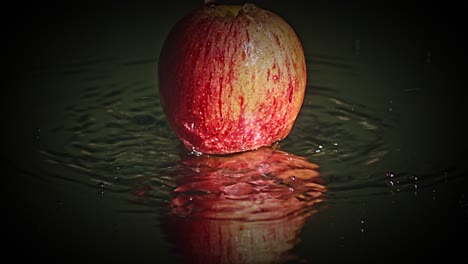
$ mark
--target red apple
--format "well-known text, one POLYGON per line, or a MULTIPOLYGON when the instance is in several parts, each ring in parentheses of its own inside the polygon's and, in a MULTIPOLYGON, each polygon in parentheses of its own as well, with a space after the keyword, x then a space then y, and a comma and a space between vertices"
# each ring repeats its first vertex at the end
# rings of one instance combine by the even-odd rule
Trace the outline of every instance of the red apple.
POLYGON ((302 105, 306 86, 306 66, 303 48, 299 39, 289 24, 278 15, 251 4, 240 5, 206 5, 187 15, 172 28, 162 48, 158 64, 160 98, 163 109, 170 124, 177 135, 188 149, 201 153, 212 154, 223 154, 246 151, 269 145, 286 137, 290 132, 302 105))

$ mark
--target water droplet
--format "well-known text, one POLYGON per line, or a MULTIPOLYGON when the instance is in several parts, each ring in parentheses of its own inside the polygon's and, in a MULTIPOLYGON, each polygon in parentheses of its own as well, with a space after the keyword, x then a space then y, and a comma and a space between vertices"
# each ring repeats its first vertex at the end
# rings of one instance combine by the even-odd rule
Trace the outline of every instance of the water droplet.
MULTIPOLYGON (((392 112, 393 110, 392 106, 391 108, 390 106, 388 109, 389 112, 392 112)), ((391 100, 390 99, 389 104, 392 104, 394 102, 391 100)))
POLYGON ((36 132, 35 139, 39 140, 40 138, 41 129, 39 127, 36 132))
POLYGON ((194 148, 191 149, 193 150, 189 152, 189 155, 197 156, 197 157, 202 155, 202 153, 198 151, 194 148))
POLYGON ((290 179, 291 181, 295 181, 296 179, 296 177, 295 176, 291 176, 290 179))
POLYGON ((393 172, 389 171, 387 172, 386 172, 385 176, 386 174, 386 178, 387 177, 393 178, 395 176, 393 172))
POLYGON ((289 187, 289 190, 291 193, 295 191, 293 187, 289 187))
POLYGON ((409 177, 411 178, 409 179, 413 179, 415 181, 419 180, 418 179, 418 177, 413 175, 409 177))
POLYGON ((361 225, 360 229, 361 233, 364 233, 365 229, 365 222, 363 218, 361 218, 360 221, 360 227, 361 225))

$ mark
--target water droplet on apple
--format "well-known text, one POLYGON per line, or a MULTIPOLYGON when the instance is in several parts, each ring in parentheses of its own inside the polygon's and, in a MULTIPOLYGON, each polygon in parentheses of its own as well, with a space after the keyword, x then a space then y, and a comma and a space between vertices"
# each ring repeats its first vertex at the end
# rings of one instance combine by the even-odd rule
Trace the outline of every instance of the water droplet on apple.
POLYGON ((185 123, 184 126, 185 128, 192 132, 194 131, 194 123, 189 123, 191 124, 185 123))

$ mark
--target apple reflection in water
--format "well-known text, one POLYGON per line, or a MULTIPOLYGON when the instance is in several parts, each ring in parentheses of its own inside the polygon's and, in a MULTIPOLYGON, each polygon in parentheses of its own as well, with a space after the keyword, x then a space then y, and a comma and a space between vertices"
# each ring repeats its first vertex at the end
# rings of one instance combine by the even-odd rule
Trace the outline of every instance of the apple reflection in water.
POLYGON ((282 151, 275 146, 226 156, 212 156, 208 155, 196 156, 182 155, 183 171, 177 176, 178 186, 174 191, 170 211, 163 223, 168 239, 173 243, 178 254, 182 254, 184 263, 284 263, 295 256, 290 252, 299 241, 298 236, 307 218, 318 211, 314 204, 322 202, 326 190, 319 175, 317 165, 309 162, 305 158, 282 151))

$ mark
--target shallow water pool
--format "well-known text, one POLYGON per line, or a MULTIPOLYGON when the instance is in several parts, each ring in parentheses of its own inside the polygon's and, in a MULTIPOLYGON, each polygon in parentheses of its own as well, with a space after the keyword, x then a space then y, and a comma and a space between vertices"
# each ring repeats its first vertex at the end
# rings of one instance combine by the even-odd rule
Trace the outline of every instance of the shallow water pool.
POLYGON ((464 80, 461 69, 456 17, 441 21, 434 16, 458 13, 454 7, 435 9, 430 7, 376 6, 316 2, 306 9, 299 4, 259 1, 258 5, 276 12, 289 21, 303 42, 307 59, 308 85, 303 107, 289 136, 272 147, 224 157, 193 156, 186 151, 168 125, 159 103, 156 68, 161 44, 171 26, 198 3, 156 5, 109 5, 47 8, 38 5, 26 11, 16 32, 21 43, 16 61, 11 68, 18 78, 6 103, 12 121, 5 126, 6 172, 2 177, 7 197, 5 214, 8 246, 21 252, 16 258, 74 261, 193 263, 296 263, 360 261, 386 262, 456 257, 467 258, 463 250, 467 236, 468 208, 466 165, 463 154, 467 139, 463 132, 464 80))

